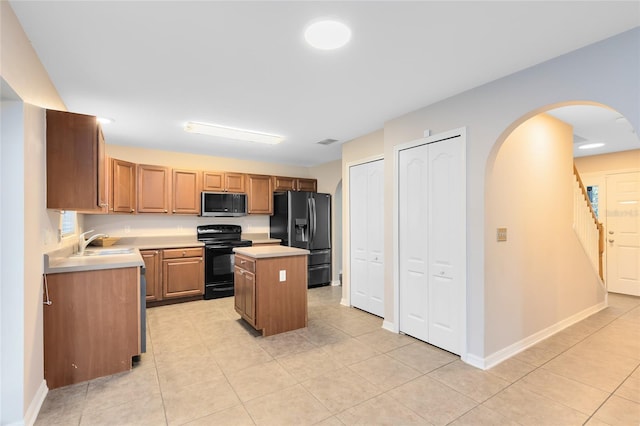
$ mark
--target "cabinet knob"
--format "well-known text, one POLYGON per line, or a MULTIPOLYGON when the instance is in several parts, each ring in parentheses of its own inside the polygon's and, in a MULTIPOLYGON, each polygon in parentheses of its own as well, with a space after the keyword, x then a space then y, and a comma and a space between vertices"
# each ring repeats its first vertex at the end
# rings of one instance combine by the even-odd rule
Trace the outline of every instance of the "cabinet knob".
POLYGON ((166 213, 168 213, 168 210, 166 209, 163 211, 166 213))
POLYGON ((246 263, 246 261, 244 260, 240 260, 240 264, 242 265, 246 263))
POLYGON ((183 257, 187 256, 186 255, 186 251, 183 251, 182 254, 183 257))
MULTIPOLYGON (((135 211, 132 207, 132 209, 130 209, 131 214, 132 213, 135 211)), ((113 210, 113 209, 112 208, 112 210, 113 210)))
POLYGON ((175 208, 172 212, 175 213, 176 213, 176 212, 175 208))

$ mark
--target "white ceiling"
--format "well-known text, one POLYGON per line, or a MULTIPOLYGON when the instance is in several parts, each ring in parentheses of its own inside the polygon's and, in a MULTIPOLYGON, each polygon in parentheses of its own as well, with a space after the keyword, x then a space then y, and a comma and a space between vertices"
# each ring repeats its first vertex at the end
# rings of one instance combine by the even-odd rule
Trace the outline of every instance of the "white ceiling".
POLYGON ((15 1, 10 2, 68 110, 116 119, 104 129, 107 143, 308 166, 339 159, 343 142, 382 128, 386 121, 461 92, 640 25, 640 2, 535 2, 397 2, 358 1, 340 2, 316 1, 281 2, 159 1, 15 1), (352 41, 339 51, 317 51, 304 44, 303 32, 307 23, 320 17, 336 17, 352 27, 352 41), (283 135, 287 140, 275 147, 184 133, 181 126, 189 120, 213 123, 283 135), (339 140, 326 147, 315 143, 329 137, 339 140))

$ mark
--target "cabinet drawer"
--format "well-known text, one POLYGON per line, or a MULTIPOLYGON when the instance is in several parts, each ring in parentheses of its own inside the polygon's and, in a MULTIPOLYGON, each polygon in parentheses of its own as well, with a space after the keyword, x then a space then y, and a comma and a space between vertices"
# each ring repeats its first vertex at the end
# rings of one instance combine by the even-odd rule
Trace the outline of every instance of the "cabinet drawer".
POLYGON ((163 250, 163 259, 170 259, 190 257, 203 257, 203 247, 198 247, 196 248, 185 248, 167 249, 163 250))
POLYGON ((236 255, 235 258, 235 265, 239 267, 240 268, 252 273, 255 273, 255 260, 240 256, 236 255))

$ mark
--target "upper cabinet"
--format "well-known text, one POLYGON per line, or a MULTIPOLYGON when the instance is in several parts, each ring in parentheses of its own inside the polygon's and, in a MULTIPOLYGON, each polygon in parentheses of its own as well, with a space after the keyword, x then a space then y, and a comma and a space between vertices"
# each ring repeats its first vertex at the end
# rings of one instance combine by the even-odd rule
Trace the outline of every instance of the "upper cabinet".
POLYGON ((247 198, 248 202, 247 211, 250 214, 273 214, 273 189, 271 176, 261 175, 254 175, 250 174, 246 176, 247 198))
POLYGON ((200 192, 201 172, 190 170, 177 170, 175 168, 172 172, 172 214, 200 214, 200 192))
POLYGON ((106 160, 104 146, 104 139, 100 125, 94 116, 51 110, 46 110, 47 196, 47 209, 73 210, 91 213, 107 213, 106 176, 106 160))
POLYGON ((317 180, 315 179, 299 178, 291 177, 273 176, 273 189, 275 192, 294 191, 300 191, 317 192, 317 180))
POLYGON ((245 193, 245 175, 241 173, 211 171, 207 171, 203 173, 202 191, 223 192, 245 193))
POLYGON ((137 211, 140 213, 168 213, 169 209, 169 189, 170 181, 169 177, 170 173, 169 169, 166 167, 151 165, 139 165, 137 167, 137 211))
POLYGON ((110 203, 109 211, 115 213, 134 213, 136 205, 136 164, 117 159, 112 159, 111 162, 110 195, 110 203))

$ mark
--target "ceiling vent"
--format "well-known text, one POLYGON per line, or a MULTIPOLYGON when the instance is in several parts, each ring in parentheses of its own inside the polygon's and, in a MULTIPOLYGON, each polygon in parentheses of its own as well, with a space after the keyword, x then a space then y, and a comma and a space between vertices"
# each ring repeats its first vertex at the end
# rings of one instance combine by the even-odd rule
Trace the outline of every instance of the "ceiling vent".
POLYGON ((320 140, 322 141, 317 142, 317 144, 324 145, 329 145, 334 143, 338 141, 339 140, 333 139, 327 138, 329 139, 320 140))

